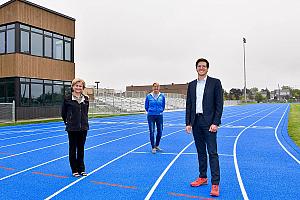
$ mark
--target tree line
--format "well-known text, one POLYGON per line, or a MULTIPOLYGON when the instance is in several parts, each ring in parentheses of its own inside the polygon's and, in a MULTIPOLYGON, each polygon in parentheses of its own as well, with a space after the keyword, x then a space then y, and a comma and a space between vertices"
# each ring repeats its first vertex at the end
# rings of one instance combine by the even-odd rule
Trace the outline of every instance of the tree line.
MULTIPOLYGON (((283 102, 300 102, 300 89, 296 89, 292 88, 289 86, 282 86, 281 88, 276 90, 270 91, 268 88, 259 90, 259 89, 255 87, 250 89, 246 89, 246 91, 247 101, 266 102, 274 102, 278 101, 283 102)), ((231 88, 228 92, 224 90, 224 100, 239 100, 244 101, 244 89, 235 88, 231 88)))

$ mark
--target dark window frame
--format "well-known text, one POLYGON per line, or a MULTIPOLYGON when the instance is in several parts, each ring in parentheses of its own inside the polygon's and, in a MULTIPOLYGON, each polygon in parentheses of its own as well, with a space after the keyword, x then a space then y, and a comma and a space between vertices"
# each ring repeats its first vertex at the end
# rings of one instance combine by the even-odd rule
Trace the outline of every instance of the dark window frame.
POLYGON ((47 30, 42 29, 38 27, 31 26, 27 24, 18 22, 12 22, 14 23, 2 24, 0 26, 2 27, 6 27, 0 30, 0 32, 5 32, 5 51, 4 53, 0 53, 0 55, 4 54, 19 53, 34 56, 40 57, 57 60, 63 61, 70 62, 74 63, 74 38, 47 30), (32 33, 41 34, 42 36, 42 55, 36 55, 32 54, 32 48, 31 41, 32 33), (60 59, 54 58, 54 46, 53 44, 54 38, 62 40, 62 59, 60 59), (21 52, 21 41, 22 43, 21 33, 22 31, 27 32, 29 35, 29 52, 21 52), (7 31, 9 30, 14 30, 14 51, 9 53, 7 53, 7 31), (45 38, 51 38, 51 57, 45 55, 45 38), (70 45, 70 56, 69 54, 70 59, 66 59, 66 47, 65 43, 71 44, 70 45), (10 25, 14 27, 9 27, 10 25))

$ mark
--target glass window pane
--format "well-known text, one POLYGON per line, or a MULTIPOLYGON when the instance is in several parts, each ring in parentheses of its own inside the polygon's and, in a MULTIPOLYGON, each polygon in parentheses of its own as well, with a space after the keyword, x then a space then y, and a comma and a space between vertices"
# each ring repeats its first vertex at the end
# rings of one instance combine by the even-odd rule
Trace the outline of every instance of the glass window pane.
POLYGON ((58 39, 63 39, 63 36, 62 35, 54 34, 53 33, 53 37, 60 38, 58 39))
POLYGON ((20 94, 21 98, 21 105, 29 105, 29 84, 21 84, 21 96, 20 94))
POLYGON ((58 39, 54 38, 53 39, 53 58, 62 60, 63 58, 63 40, 58 39))
POLYGON ((7 53, 10 53, 15 52, 15 29, 10 29, 12 30, 7 30, 7 53))
POLYGON ((64 37, 64 40, 71 42, 71 38, 67 37, 64 37))
POLYGON ((31 31, 34 32, 43 34, 43 31, 39 29, 35 28, 31 28, 31 31))
POLYGON ((70 81, 66 81, 65 80, 64 85, 71 86, 71 82, 70 81))
POLYGON ((45 37, 44 40, 44 46, 45 44, 44 49, 45 56, 44 54, 44 56, 48 57, 52 57, 52 38, 48 37, 45 37))
POLYGON ((21 31, 21 52, 25 53, 29 53, 29 32, 25 31, 21 31))
POLYGON ((65 85, 65 96, 71 95, 71 85, 65 85))
POLYGON ((0 103, 4 103, 5 101, 6 96, 5 91, 5 85, 4 84, 0 84, 0 103))
POLYGON ((34 83, 43 83, 43 80, 41 79, 31 79, 31 82, 34 83))
POLYGON ((31 54, 33 55, 42 56, 43 54, 43 36, 40 34, 35 33, 31 32, 31 54))
POLYGON ((41 84, 31 84, 31 102, 33 106, 38 106, 42 105, 43 89, 43 85, 41 84))
POLYGON ((52 84, 52 80, 44 80, 44 83, 52 84))
POLYGON ((10 103, 13 102, 14 98, 14 82, 8 82, 7 85, 7 98, 6 102, 10 103))
POLYGON ((63 82, 61 81, 53 81, 54 84, 63 84, 63 82))
POLYGON ((56 104, 61 104, 63 99, 64 92, 64 88, 63 85, 54 85, 53 88, 53 103, 56 104))
POLYGON ((30 79, 28 78, 20 78, 20 82, 30 82, 30 79))
POLYGON ((51 105, 52 103, 52 85, 45 85, 45 94, 44 99, 45 105, 51 105))
POLYGON ((70 61, 71 61, 71 43, 67 42, 65 42, 65 60, 70 61))
POLYGON ((50 32, 44 31, 44 35, 51 36, 52 36, 52 33, 50 32))
POLYGON ((10 29, 15 28, 15 24, 9 24, 11 25, 7 25, 7 29, 10 29))
POLYGON ((0 53, 5 53, 5 32, 0 32, 0 53))
POLYGON ((20 27, 21 29, 30 30, 30 27, 25 25, 20 24, 20 27))
POLYGON ((0 30, 6 30, 6 26, 0 26, 0 30))

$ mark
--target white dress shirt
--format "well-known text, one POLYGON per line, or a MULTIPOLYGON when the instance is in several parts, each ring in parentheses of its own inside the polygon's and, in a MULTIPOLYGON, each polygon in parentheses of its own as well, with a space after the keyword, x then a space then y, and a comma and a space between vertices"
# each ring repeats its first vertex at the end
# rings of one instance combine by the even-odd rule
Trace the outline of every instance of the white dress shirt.
POLYGON ((202 80, 197 79, 199 80, 197 80, 196 93, 196 113, 203 113, 203 98, 205 86, 207 78, 207 76, 202 80))

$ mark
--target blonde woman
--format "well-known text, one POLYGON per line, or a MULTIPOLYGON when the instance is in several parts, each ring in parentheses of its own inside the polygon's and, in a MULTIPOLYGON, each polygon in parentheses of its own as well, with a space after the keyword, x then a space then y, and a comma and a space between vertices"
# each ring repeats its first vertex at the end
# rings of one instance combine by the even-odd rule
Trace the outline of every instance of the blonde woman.
POLYGON ((164 94, 160 93, 160 87, 159 83, 153 83, 152 88, 153 91, 146 96, 145 103, 145 109, 147 112, 147 117, 149 128, 150 136, 150 140, 152 149, 151 151, 154 155, 157 151, 161 151, 161 149, 159 146, 160 140, 162 135, 163 125, 163 112, 165 108, 165 98, 164 94), (155 124, 156 124, 157 130, 156 138, 154 139, 155 128, 155 124))
POLYGON ((85 81, 79 78, 75 78, 72 82, 72 94, 65 97, 63 102, 61 115, 64 122, 66 126, 66 131, 68 132, 69 146, 69 160, 72 172, 73 177, 87 176, 87 173, 85 172, 84 155, 84 147, 86 139, 88 128, 89 130, 88 116, 89 102, 88 97, 83 94, 83 91, 85 87, 85 81))

